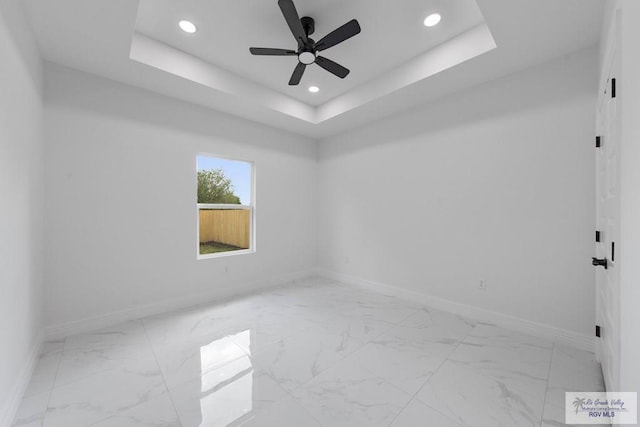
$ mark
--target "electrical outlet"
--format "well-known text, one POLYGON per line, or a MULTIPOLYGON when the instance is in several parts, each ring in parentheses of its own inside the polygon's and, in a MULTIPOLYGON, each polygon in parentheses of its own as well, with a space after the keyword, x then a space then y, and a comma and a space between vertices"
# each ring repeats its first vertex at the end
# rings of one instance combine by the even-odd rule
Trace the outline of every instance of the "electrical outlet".
POLYGON ((486 280, 480 280, 478 287, 479 290, 485 290, 487 289, 487 285, 486 280))

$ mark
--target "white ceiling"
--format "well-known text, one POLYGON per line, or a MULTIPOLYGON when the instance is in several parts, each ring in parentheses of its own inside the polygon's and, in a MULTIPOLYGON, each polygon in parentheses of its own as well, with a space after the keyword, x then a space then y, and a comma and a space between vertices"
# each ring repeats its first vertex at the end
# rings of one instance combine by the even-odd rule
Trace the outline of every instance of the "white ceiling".
POLYGON ((287 84, 297 61, 296 57, 254 57, 248 51, 249 46, 296 49, 296 43, 281 13, 276 1, 232 0, 217 1, 205 0, 176 1, 172 0, 140 0, 135 30, 141 34, 193 55, 230 72, 313 106, 319 105, 393 69, 411 59, 454 37, 483 23, 483 19, 475 0, 406 0, 401 2, 384 0, 355 0, 347 1, 325 0, 296 0, 295 4, 300 16, 311 16, 316 22, 316 30, 312 37, 317 40, 354 17, 363 29, 361 34, 323 52, 322 54, 352 70, 347 78, 339 79, 317 66, 308 67, 299 87, 287 84), (437 11, 445 18, 440 25, 429 29, 421 23, 426 16, 437 11), (198 31, 192 35, 186 34, 177 27, 179 19, 187 19, 196 24, 198 31), (318 94, 311 94, 307 89, 311 84, 322 88, 318 94))
POLYGON ((316 19, 316 40, 354 17, 362 25, 362 33, 322 53, 352 70, 344 81, 315 66, 308 67, 300 87, 290 88, 287 83, 296 61, 296 57, 259 57, 248 54, 248 46, 293 48, 294 41, 275 1, 235 0, 91 0, 25 0, 25 5, 44 57, 50 61, 312 137, 326 137, 462 90, 469 87, 595 44, 599 38, 604 0, 476 0, 440 0, 296 0, 300 16, 309 15, 316 19), (195 22, 200 31, 189 38, 175 27, 177 20, 186 18, 195 22), (443 13, 442 25, 426 29, 421 22, 432 9, 443 13), (321 86, 321 93, 312 96, 306 89, 311 83, 321 86))

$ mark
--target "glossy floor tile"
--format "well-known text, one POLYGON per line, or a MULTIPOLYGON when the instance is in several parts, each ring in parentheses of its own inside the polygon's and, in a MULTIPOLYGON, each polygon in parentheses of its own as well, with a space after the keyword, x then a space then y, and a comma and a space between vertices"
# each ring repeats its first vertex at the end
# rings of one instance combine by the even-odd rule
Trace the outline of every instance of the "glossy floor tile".
POLYGON ((563 426, 565 391, 599 391, 604 389, 600 367, 593 354, 401 300, 323 279, 308 279, 291 285, 221 303, 141 319, 46 344, 12 426, 47 427, 137 427, 148 426, 181 427, 311 427, 526 426, 563 426))
POLYGON ((409 402, 411 395, 405 393, 378 376, 358 366, 358 358, 353 358, 335 364, 320 374, 304 386, 296 389, 290 394, 296 399, 324 426, 346 427, 353 426, 388 426, 409 402))
POLYGON ((246 355, 238 359, 206 374, 200 378, 190 381, 172 389, 170 393, 180 418, 185 426, 223 426, 232 425, 236 422, 249 419, 264 409, 286 397, 286 392, 276 381, 265 372, 254 366, 250 357, 246 355))

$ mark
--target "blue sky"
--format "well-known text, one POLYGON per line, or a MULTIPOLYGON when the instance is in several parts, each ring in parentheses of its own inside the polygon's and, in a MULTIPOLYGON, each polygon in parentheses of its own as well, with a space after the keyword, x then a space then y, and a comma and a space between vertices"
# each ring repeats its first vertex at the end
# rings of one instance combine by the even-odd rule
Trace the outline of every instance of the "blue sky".
POLYGON ((232 181, 234 192, 240 199, 242 204, 246 205, 250 205, 251 185, 251 164, 246 162, 230 160, 200 155, 197 158, 197 170, 202 170, 219 169, 223 171, 224 175, 232 181))

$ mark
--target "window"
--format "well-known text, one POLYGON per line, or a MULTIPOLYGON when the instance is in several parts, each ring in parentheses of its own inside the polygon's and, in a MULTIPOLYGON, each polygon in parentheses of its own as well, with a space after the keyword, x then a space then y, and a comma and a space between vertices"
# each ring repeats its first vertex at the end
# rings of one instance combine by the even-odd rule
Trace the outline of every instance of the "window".
POLYGON ((199 154, 197 158, 197 201, 198 223, 198 258, 209 258, 226 255, 254 252, 253 238, 254 233, 253 184, 253 166, 251 162, 227 159, 199 154))

